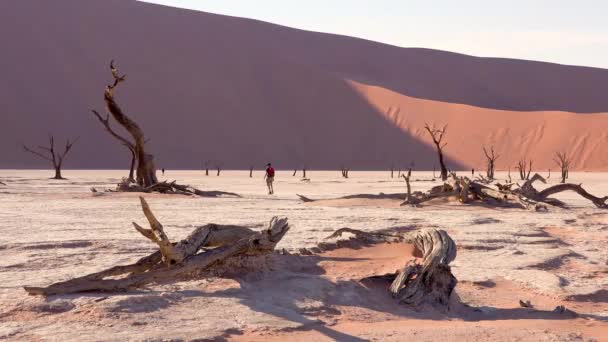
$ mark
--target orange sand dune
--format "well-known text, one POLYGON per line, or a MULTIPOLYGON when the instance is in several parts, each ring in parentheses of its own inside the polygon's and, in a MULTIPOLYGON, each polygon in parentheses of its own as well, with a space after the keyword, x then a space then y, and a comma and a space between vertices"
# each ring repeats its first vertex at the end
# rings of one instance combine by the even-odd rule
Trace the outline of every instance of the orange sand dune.
POLYGON ((608 155, 605 150, 608 139, 608 113, 600 113, 583 115, 574 113, 553 111, 523 112, 487 109, 460 104, 456 104, 413 98, 380 87, 367 85, 350 81, 352 87, 365 97, 380 113, 409 135, 432 145, 429 135, 424 128, 425 123, 448 126, 446 154, 452 159, 462 164, 481 169, 485 167, 485 158, 481 147, 495 146, 495 150, 500 156, 497 167, 502 170, 513 169, 520 158, 525 157, 534 161, 534 168, 538 170, 558 169, 554 160, 556 152, 565 152, 572 157, 572 168, 582 170, 608 170, 608 155))

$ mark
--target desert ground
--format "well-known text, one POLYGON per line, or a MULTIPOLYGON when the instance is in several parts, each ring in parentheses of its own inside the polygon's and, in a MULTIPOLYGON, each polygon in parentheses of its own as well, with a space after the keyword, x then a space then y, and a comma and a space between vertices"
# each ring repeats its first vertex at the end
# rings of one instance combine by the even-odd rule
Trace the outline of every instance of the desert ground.
MULTIPOLYGON (((65 180, 49 180, 51 170, 0 170, 0 215, 0 339, 32 341, 41 340, 121 340, 352 341, 401 341, 409 339, 420 341, 608 341, 608 212, 569 192, 555 196, 571 205, 569 209, 552 208, 547 212, 532 212, 520 209, 499 209, 478 205, 438 202, 415 208, 401 205, 399 199, 332 199, 348 194, 404 193, 405 183, 387 172, 351 172, 348 180, 341 177, 339 171, 308 171, 308 182, 292 176, 292 171, 278 171, 273 195, 267 195, 262 170, 249 179, 248 171, 223 171, 221 176, 206 176, 200 171, 169 171, 160 179, 175 180, 203 189, 238 192, 243 198, 206 198, 156 194, 144 195, 174 242, 186 236, 194 227, 208 223, 237 224, 263 229, 273 216, 287 216, 292 227, 276 248, 290 254, 270 254, 262 262, 220 277, 201 277, 178 280, 121 293, 91 293, 43 297, 26 295, 22 285, 42 286, 134 261, 158 248, 132 228, 131 221, 145 222, 136 193, 91 193, 90 188, 113 188, 125 171, 64 170, 65 180), (353 239, 328 249, 327 236, 343 226, 368 231, 405 232, 427 227, 446 229, 458 246, 457 257, 451 265, 458 282, 448 310, 414 309, 397 303, 386 291, 387 284, 360 280, 371 275, 392 272, 414 257, 412 246, 404 243, 366 244, 353 239), (295 194, 302 194, 321 201, 303 203, 295 194), (520 306, 520 300, 532 304, 531 308, 520 306)), ((583 184, 592 194, 608 195, 608 173, 572 172, 569 181, 583 184)), ((426 190, 440 182, 430 182, 432 172, 413 172, 413 190, 426 190)), ((558 182, 554 175, 548 185, 558 182)))

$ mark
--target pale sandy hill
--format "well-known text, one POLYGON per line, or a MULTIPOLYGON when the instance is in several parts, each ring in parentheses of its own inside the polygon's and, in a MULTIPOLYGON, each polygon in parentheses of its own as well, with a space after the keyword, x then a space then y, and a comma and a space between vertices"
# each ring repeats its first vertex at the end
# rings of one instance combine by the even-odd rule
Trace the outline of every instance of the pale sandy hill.
MULTIPOLYGON (((107 66, 110 59, 116 59, 129 80, 117 95, 126 112, 143 125, 160 167, 199 169, 204 160, 219 160, 225 168, 247 168, 251 165, 262 166, 270 159, 280 168, 301 167, 335 169, 344 164, 354 169, 386 169, 393 163, 405 165, 414 159, 418 169, 432 169, 435 159, 427 145, 383 118, 384 108, 380 111, 349 85, 347 79, 378 86, 409 96, 442 102, 463 103, 480 107, 513 110, 565 110, 584 113, 608 111, 608 99, 604 91, 608 78, 608 70, 515 60, 475 57, 434 50, 402 48, 349 37, 298 30, 257 21, 178 9, 127 0, 22 0, 0 2, 0 13, 6 14, 0 24, 1 56, 0 101, 1 105, 0 168, 47 167, 46 163, 22 152, 19 143, 41 144, 50 131, 60 138, 82 136, 65 167, 74 168, 115 168, 128 166, 129 156, 122 147, 105 134, 89 111, 93 108, 103 110, 102 91, 109 78, 107 66)), ((478 149, 472 149, 448 162, 452 168, 468 168, 478 157, 478 149)), ((589 159, 578 168, 608 168, 608 163, 589 159)), ((453 136, 467 134, 454 127, 453 136)))

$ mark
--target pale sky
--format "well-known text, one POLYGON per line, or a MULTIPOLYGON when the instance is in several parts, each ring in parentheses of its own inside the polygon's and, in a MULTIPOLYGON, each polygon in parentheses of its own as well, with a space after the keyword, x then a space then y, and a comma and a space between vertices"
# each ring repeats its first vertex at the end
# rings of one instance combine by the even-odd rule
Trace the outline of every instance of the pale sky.
POLYGON ((515 58, 608 68, 608 0, 417 0, 145 0, 155 3, 241 17, 251 18, 302 29, 353 36, 405 47, 421 47, 451 51, 480 56, 515 58))

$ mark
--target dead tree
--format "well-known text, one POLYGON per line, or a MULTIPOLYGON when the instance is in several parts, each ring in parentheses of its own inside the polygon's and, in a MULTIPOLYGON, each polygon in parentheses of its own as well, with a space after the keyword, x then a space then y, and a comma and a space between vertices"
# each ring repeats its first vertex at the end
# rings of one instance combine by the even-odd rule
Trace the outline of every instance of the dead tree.
POLYGON ((302 170, 303 176, 303 178, 306 178, 306 172, 307 170, 305 165, 302 170))
MULTIPOLYGON (((350 195, 336 198, 341 200, 348 199, 406 199, 401 205, 417 206, 423 203, 440 198, 450 201, 458 201, 464 204, 471 202, 480 201, 490 206, 501 207, 521 208, 536 211, 545 211, 552 207, 558 207, 567 208, 566 203, 549 196, 565 191, 573 191, 582 197, 592 202, 596 207, 604 209, 608 207, 608 196, 600 197, 595 196, 586 191, 580 184, 558 184, 539 191, 533 187, 534 182, 539 181, 546 183, 545 179, 537 173, 529 179, 525 181, 523 185, 513 188, 515 184, 511 183, 503 184, 497 183, 495 188, 478 181, 473 181, 465 177, 458 177, 455 173, 451 173, 449 180, 443 184, 434 187, 425 193, 418 191, 412 193, 409 184, 409 176, 403 176, 409 191, 405 194, 388 194, 382 193, 378 195, 365 194, 350 195)), ((316 200, 297 194, 303 202, 313 202, 316 200)))
POLYGON ((349 228, 342 228, 333 233, 329 238, 334 238, 346 233, 354 234, 356 240, 362 240, 367 243, 392 242, 399 241, 414 244, 414 256, 422 258, 409 261, 406 265, 395 273, 371 276, 363 279, 363 281, 372 280, 380 280, 392 282, 388 290, 399 303, 417 307, 425 305, 430 305, 441 310, 447 310, 450 298, 457 283, 457 279, 452 273, 449 264, 457 257, 457 246, 447 232, 433 228, 427 228, 412 232, 398 235, 383 233, 371 233, 349 228))
POLYGON ((23 287, 31 295, 53 295, 95 291, 123 291, 144 286, 151 283, 174 280, 197 272, 212 271, 221 269, 222 263, 241 258, 249 258, 253 256, 270 253, 290 228, 286 218, 273 217, 267 229, 260 231, 241 226, 209 224, 198 227, 185 239, 177 243, 172 243, 165 232, 163 226, 156 218, 145 200, 140 196, 143 211, 150 225, 150 229, 142 227, 134 223, 135 229, 158 246, 160 250, 141 259, 133 264, 113 267, 106 270, 81 277, 53 284, 47 287, 23 287), (204 247, 216 247, 211 250, 203 250, 204 247), (120 279, 115 277, 120 275, 126 275, 120 279))
POLYGON ((250 166, 250 168, 249 177, 252 178, 253 176, 253 174, 254 166, 250 166))
POLYGON ((154 164, 154 156, 146 152, 145 144, 146 140, 143 131, 138 124, 126 115, 115 100, 115 92, 117 87, 126 80, 126 75, 120 75, 112 60, 110 66, 113 83, 107 86, 104 92, 104 100, 106 105, 106 109, 117 122, 131 135, 137 163, 136 172, 136 183, 143 187, 149 187, 159 182, 156 176, 156 168, 154 164))
POLYGON ((217 172, 216 175, 216 176, 220 176, 221 171, 222 167, 221 164, 217 163, 215 167, 217 172))
POLYGON ((341 172, 343 178, 349 178, 349 169, 348 169, 344 167, 342 167, 341 172))
POLYGON ((428 132, 432 138, 433 142, 435 145, 437 150, 441 172, 441 177, 442 181, 446 181, 448 178, 448 172, 444 162, 443 155, 443 150, 448 143, 442 143, 444 137, 447 131, 447 124, 441 129, 436 128, 434 124, 432 128, 427 124, 425 124, 425 128, 428 132))
POLYGON ((291 176, 295 177, 297 173, 297 169, 294 169, 293 175, 291 176))
POLYGON ((209 176, 209 166, 210 162, 208 161, 206 161, 204 162, 205 176, 209 176))
POLYGON ((96 110, 92 110, 92 112, 97 118, 100 122, 105 128, 107 132, 115 138, 124 146, 128 149, 131 155, 131 159, 130 168, 128 179, 133 182, 135 182, 134 173, 137 155, 136 153, 135 146, 132 142, 115 132, 112 128, 110 124, 110 117, 108 113, 104 119, 96 110))
POLYGON ((394 178, 394 173, 395 167, 392 165, 390 169, 391 174, 391 178, 394 178))
POLYGON ((561 152, 557 152, 555 155, 554 160, 555 162, 559 167, 561 171, 561 183, 565 183, 568 178, 569 174, 569 170, 571 163, 571 159, 567 156, 565 152, 559 153, 561 152))
MULTIPOLYGON (((271 254, 276 246, 290 229, 287 219, 273 217, 267 229, 260 231, 241 226, 236 226, 209 224, 197 227, 188 237, 177 243, 172 242, 167 235, 162 224, 158 220, 145 200, 140 198, 141 206, 150 228, 145 228, 133 222, 133 225, 138 232, 158 246, 158 250, 132 264, 114 267, 98 272, 43 287, 24 286, 24 290, 31 295, 51 296, 94 291, 103 292, 122 292, 142 287, 154 283, 164 283, 194 276, 221 276, 236 265, 247 265, 247 260, 251 259, 259 264, 257 256, 271 254)), ((383 279, 391 282, 390 293, 401 303, 416 307, 428 304, 444 309, 448 306, 449 300, 457 281, 451 272, 449 264, 456 258, 456 244, 445 231, 429 228, 397 235, 385 233, 370 233, 342 227, 329 237, 338 237, 343 233, 353 233, 357 239, 372 243, 403 241, 414 245, 414 256, 418 256, 422 259, 411 261, 395 273, 373 276, 365 279, 383 279)))
POLYGON ((494 150, 494 146, 490 147, 490 152, 487 151, 485 147, 483 147, 483 149, 487 162, 487 169, 486 173, 487 177, 490 181, 494 179, 495 168, 495 164, 496 160, 501 156, 495 154, 494 150))
POLYGON ((226 195, 240 197, 239 195, 232 193, 217 191, 202 191, 192 187, 176 184, 176 182, 163 182, 159 183, 156 174, 156 169, 153 155, 147 152, 145 146, 147 141, 142 130, 139 125, 125 114, 116 101, 115 96, 115 92, 118 86, 127 79, 125 74, 121 76, 115 66, 113 61, 110 61, 110 67, 113 83, 106 87, 104 93, 104 100, 106 105, 106 109, 109 115, 104 119, 94 111, 98 118, 110 133, 114 132, 109 125, 109 118, 110 116, 130 134, 132 141, 119 136, 114 137, 134 150, 135 157, 133 160, 137 163, 136 170, 136 182, 134 183, 129 179, 124 179, 118 185, 116 191, 121 192, 158 192, 172 194, 193 195, 211 197, 217 197, 222 195, 226 195))
POLYGON ((532 159, 528 161, 526 158, 522 158, 524 159, 519 160, 517 165, 516 168, 518 169, 521 181, 522 180, 529 180, 530 178, 530 174, 532 169, 533 163, 532 159))
POLYGON ((65 158, 79 138, 74 139, 73 141, 67 140, 63 152, 59 153, 55 151, 54 138, 51 134, 49 137, 49 147, 42 146, 38 146, 39 151, 30 148, 25 145, 23 145, 24 150, 37 156, 41 158, 51 162, 55 171, 55 176, 51 179, 64 179, 62 176, 61 171, 65 158))

